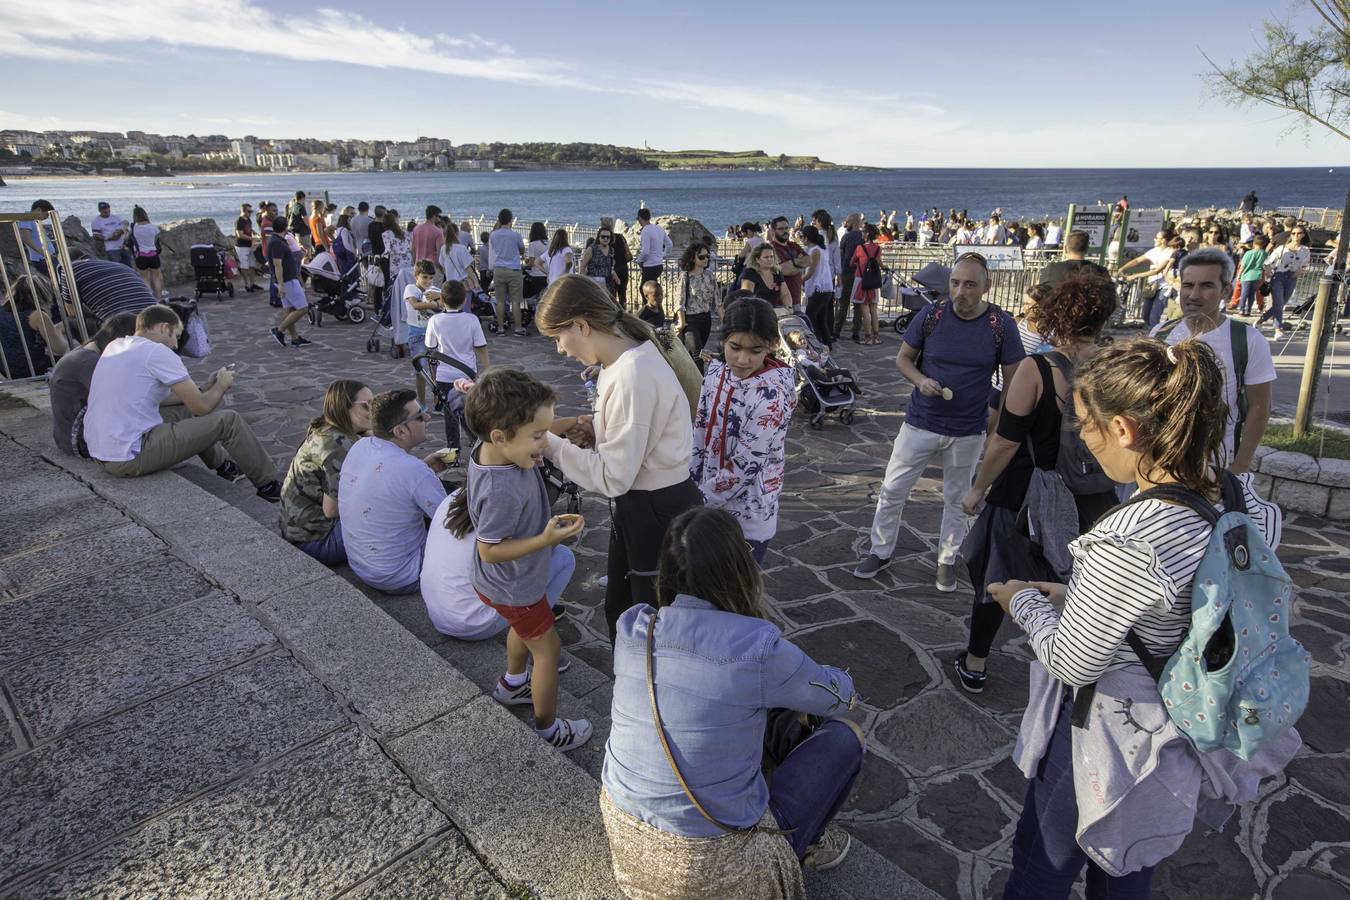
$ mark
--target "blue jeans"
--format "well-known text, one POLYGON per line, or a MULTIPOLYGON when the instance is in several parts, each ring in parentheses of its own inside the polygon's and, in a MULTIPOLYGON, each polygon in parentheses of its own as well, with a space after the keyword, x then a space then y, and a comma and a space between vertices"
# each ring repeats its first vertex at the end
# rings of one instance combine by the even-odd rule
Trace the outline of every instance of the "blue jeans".
POLYGON ((1084 864, 1088 866, 1085 897, 1089 900, 1149 900, 1154 866, 1119 877, 1110 876, 1088 858, 1075 839, 1078 815, 1072 766, 1071 727, 1072 701, 1067 699, 1060 710, 1055 730, 1036 777, 1029 782, 1023 809, 1013 841, 1013 871, 1004 889, 1003 900, 1067 900, 1084 864))
POLYGON ((1146 298, 1142 299, 1141 316, 1149 330, 1155 327, 1159 322, 1166 309, 1168 302, 1168 291, 1164 288, 1160 287, 1153 298, 1146 298))
POLYGON ((301 550, 323 564, 331 566, 343 563, 347 558, 340 520, 334 520, 331 531, 325 538, 296 545, 301 550))
POLYGON ((1258 305, 1260 301, 1259 288, 1260 280, 1249 280, 1241 282, 1240 291, 1240 311, 1242 315, 1249 315, 1254 305, 1258 305))
MULTIPOLYGON (((777 763, 770 785, 769 807, 780 829, 793 829, 786 837, 800 860, 809 848, 816 841, 848 797, 861 769, 864 753, 863 746, 851 729, 840 721, 826 721, 790 748, 777 763)), ((785 710, 771 710, 768 729, 774 729, 776 720, 790 730, 793 726, 797 713, 785 710)), ((773 756, 774 735, 766 734, 766 754, 773 756)))
POLYGON ((1294 272, 1277 272, 1270 279, 1270 297, 1271 305, 1258 322, 1273 318, 1277 328, 1282 331, 1284 327, 1282 315, 1285 304, 1293 292, 1297 278, 1294 272))
POLYGON ((769 540, 758 541, 746 539, 746 542, 750 549, 752 557, 756 563, 762 568, 764 560, 769 544, 769 540))

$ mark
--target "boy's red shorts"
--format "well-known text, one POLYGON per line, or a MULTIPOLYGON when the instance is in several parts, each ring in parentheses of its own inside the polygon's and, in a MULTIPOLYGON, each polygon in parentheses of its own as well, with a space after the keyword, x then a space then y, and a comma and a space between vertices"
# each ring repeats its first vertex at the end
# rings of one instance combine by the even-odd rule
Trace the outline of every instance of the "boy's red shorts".
POLYGON ((480 593, 475 592, 481 601, 502 616, 521 639, 532 640, 545 634, 554 627, 555 619, 546 595, 535 603, 526 607, 501 605, 491 601, 480 593))

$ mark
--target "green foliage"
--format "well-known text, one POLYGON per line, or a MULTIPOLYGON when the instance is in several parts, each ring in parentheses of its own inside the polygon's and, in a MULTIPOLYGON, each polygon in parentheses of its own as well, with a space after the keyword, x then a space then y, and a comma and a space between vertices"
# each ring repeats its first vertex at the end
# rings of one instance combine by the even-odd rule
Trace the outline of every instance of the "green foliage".
POLYGON ((1263 21, 1262 34, 1257 50, 1243 60, 1224 67, 1205 56, 1213 71, 1204 76, 1215 95, 1236 106, 1256 101, 1283 110, 1295 118, 1290 128, 1307 131, 1311 123, 1319 124, 1344 138, 1350 139, 1350 0, 1307 0, 1327 24, 1315 26, 1306 37, 1299 34, 1288 23, 1263 21))
POLYGON ((1262 444, 1280 450, 1299 452, 1318 458, 1350 459, 1350 435, 1343 431, 1334 430, 1314 425, 1305 436, 1296 440, 1293 436, 1293 426, 1289 424, 1277 424, 1269 426, 1262 440, 1262 444))

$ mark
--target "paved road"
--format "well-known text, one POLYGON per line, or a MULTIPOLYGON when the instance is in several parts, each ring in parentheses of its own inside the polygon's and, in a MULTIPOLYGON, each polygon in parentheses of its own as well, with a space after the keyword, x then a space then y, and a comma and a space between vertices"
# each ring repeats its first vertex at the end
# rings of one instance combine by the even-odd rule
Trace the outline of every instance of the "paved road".
MULTIPOLYGON (((892 367, 899 339, 891 332, 880 347, 843 346, 840 361, 857 372, 867 393, 852 429, 832 421, 820 432, 794 421, 788 440, 789 460, 779 531, 766 565, 774 619, 817 659, 850 667, 867 701, 864 717, 872 749, 859 790, 843 814, 857 835, 943 895, 971 900, 998 893, 1010 859, 1009 843, 1026 787, 1007 758, 1025 699, 1027 647, 1014 626, 1005 626, 991 664, 991 687, 975 700, 954 686, 948 660, 965 639, 970 594, 941 594, 933 588, 935 534, 940 513, 940 483, 932 477, 921 480, 906 511, 899 558, 878 581, 863 583, 851 575, 908 391, 892 367)), ((1288 774, 1265 785, 1261 797, 1221 834, 1195 835, 1157 874, 1155 896, 1177 900, 1201 897, 1345 897, 1350 891, 1350 675, 1346 674, 1350 632, 1350 532, 1342 525, 1291 514, 1280 555, 1302 588, 1295 632, 1316 658, 1312 706, 1304 721, 1305 750, 1288 774)), ((282 349, 266 335, 272 310, 255 298, 207 305, 217 352, 191 368, 202 373, 229 360, 239 363, 234 400, 282 467, 288 462, 330 379, 363 377, 377 390, 411 383, 408 361, 362 352, 370 329, 334 322, 308 332, 318 346, 282 349)), ((598 576, 603 573, 608 511, 590 497, 584 506, 589 528, 580 545, 577 576, 564 598, 574 611, 560 629, 570 650, 602 672, 610 671, 598 576)), ((564 409, 581 407, 582 395, 575 366, 555 354, 551 341, 535 336, 490 339, 493 363, 519 365, 559 388, 564 409)), ((266 521, 275 514, 242 486, 226 486, 198 467, 180 470, 266 521)), ((1347 384, 1350 341, 1339 342, 1333 392, 1347 384)), ((1285 377, 1277 391, 1277 408, 1292 400, 1292 378, 1285 377)), ((1280 355, 1282 377, 1292 364, 1295 345, 1280 355)))

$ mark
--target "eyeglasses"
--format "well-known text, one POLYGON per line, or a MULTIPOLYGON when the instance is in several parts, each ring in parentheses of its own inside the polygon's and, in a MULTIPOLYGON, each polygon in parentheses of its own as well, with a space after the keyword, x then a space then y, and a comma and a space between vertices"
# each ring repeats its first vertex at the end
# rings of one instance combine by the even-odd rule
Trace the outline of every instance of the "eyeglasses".
POLYGON ((398 425, 406 425, 414 421, 429 422, 432 417, 428 408, 423 405, 419 405, 419 412, 398 423, 398 425))

